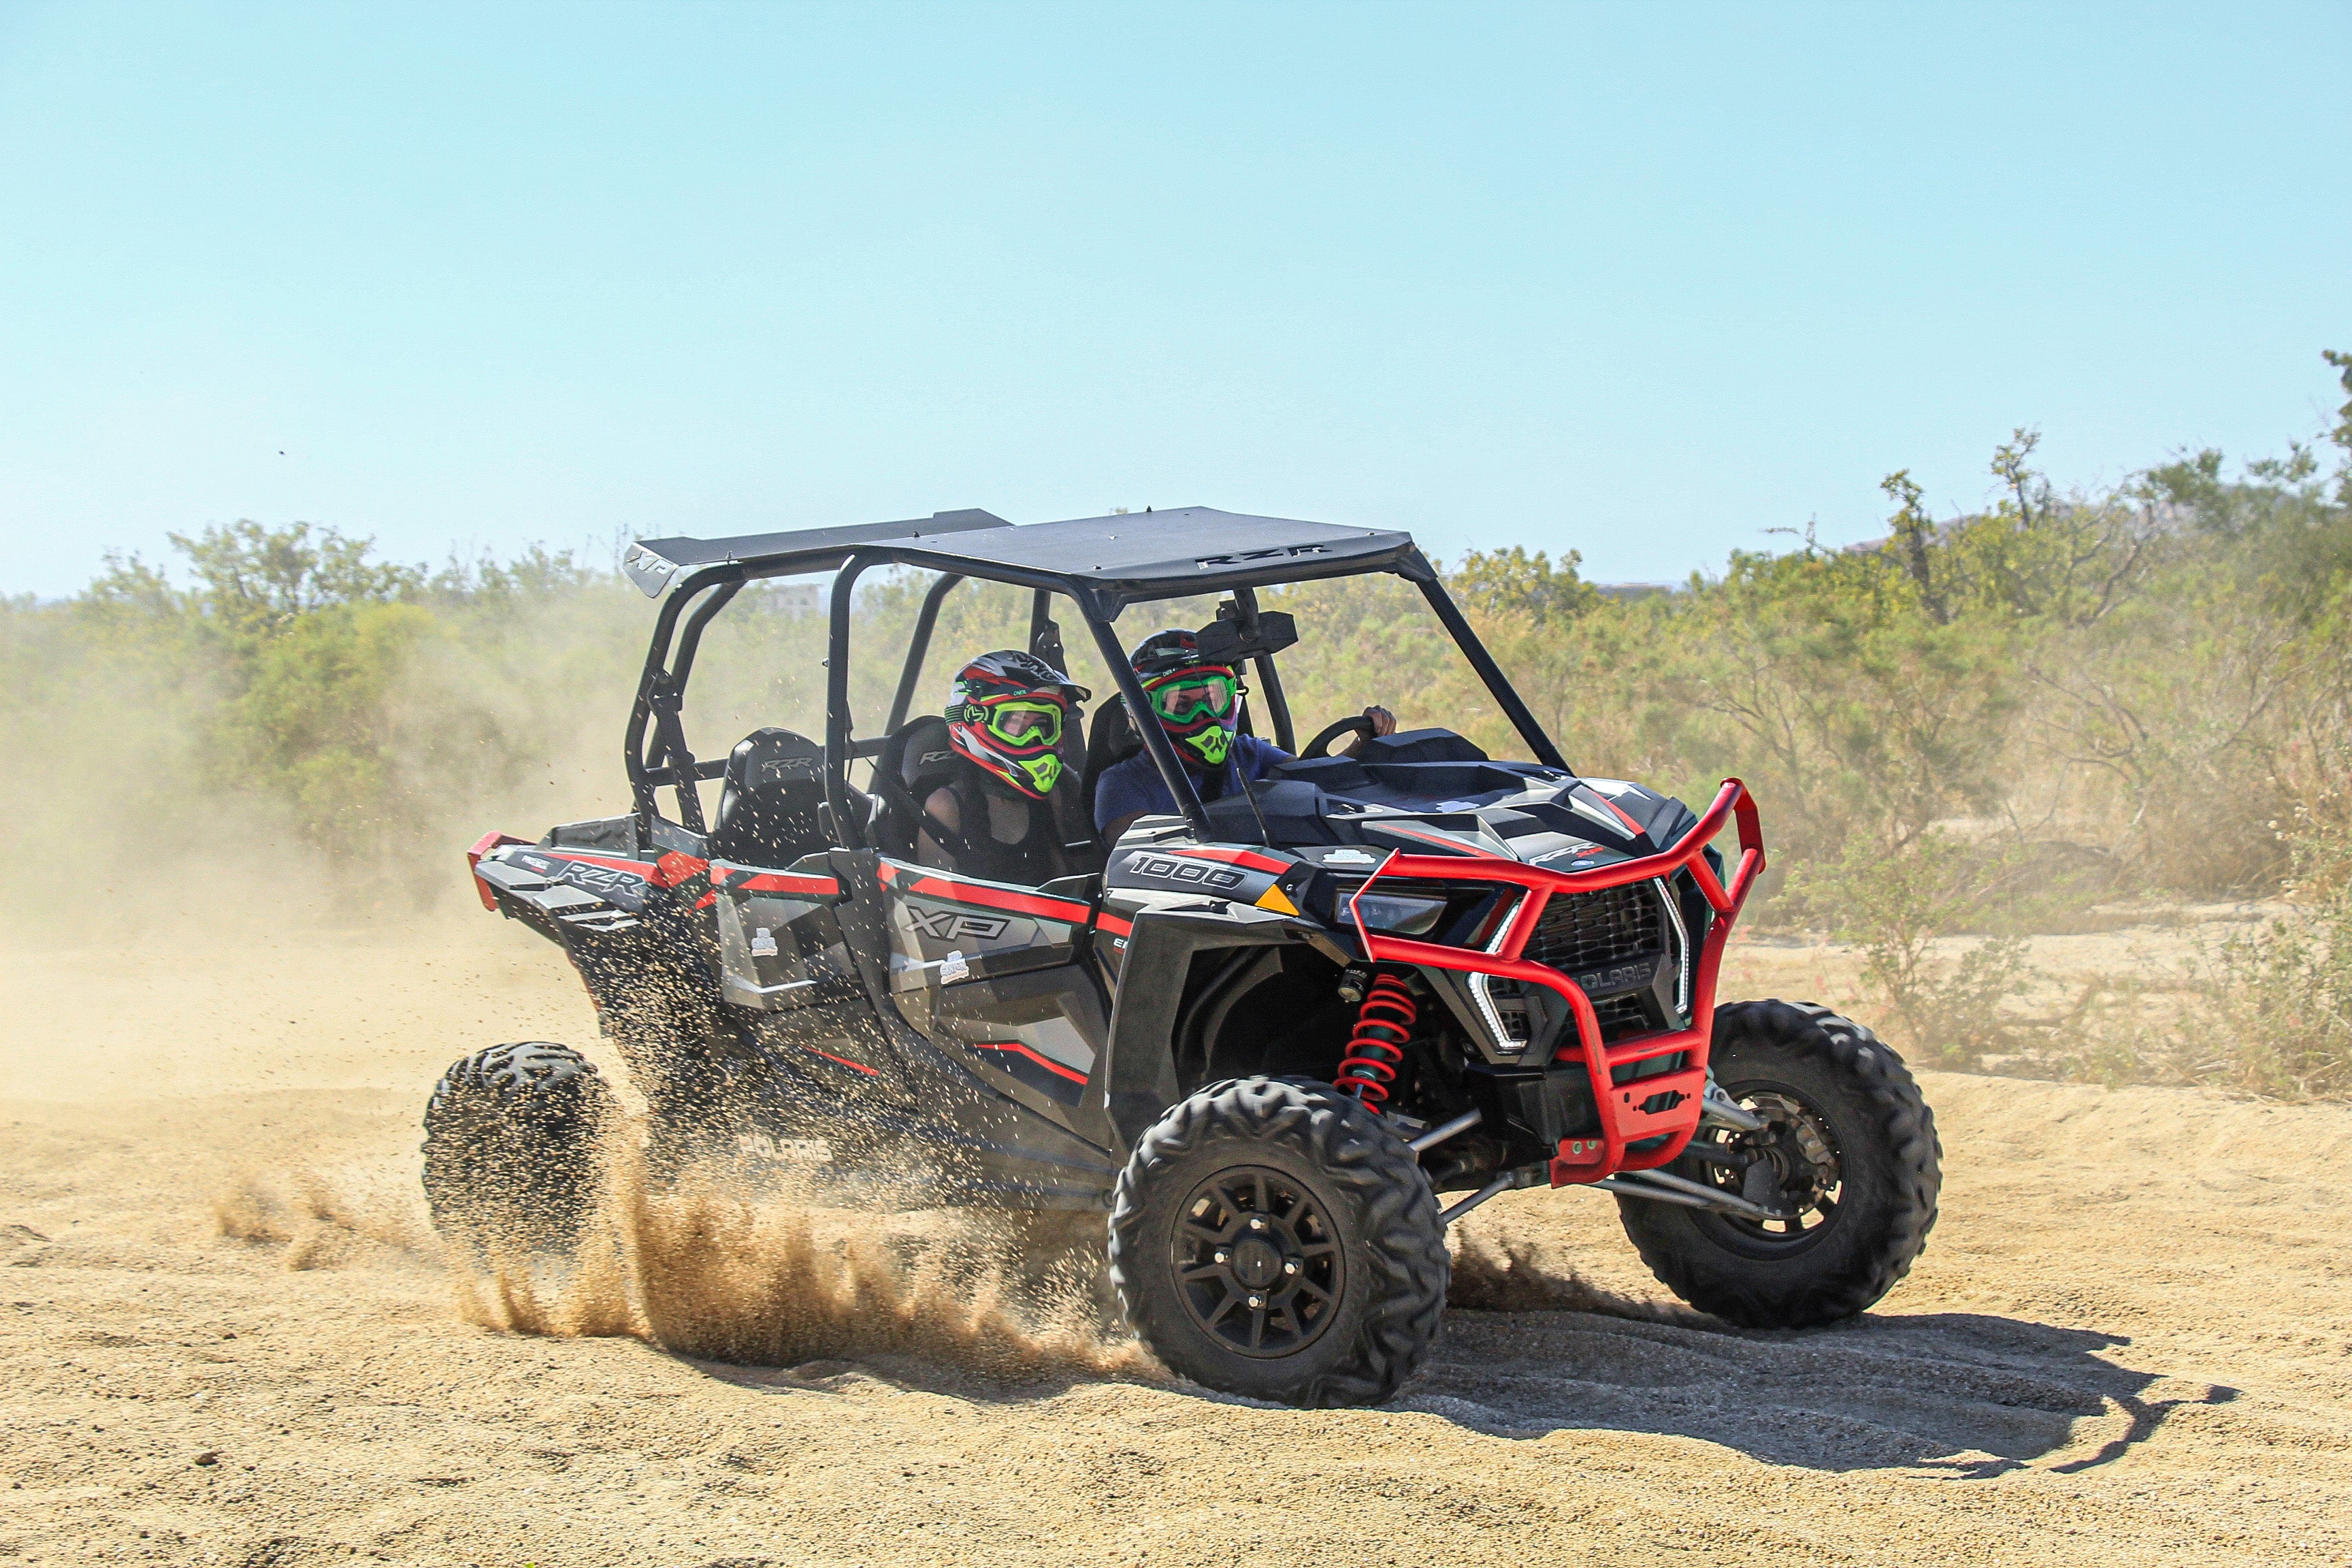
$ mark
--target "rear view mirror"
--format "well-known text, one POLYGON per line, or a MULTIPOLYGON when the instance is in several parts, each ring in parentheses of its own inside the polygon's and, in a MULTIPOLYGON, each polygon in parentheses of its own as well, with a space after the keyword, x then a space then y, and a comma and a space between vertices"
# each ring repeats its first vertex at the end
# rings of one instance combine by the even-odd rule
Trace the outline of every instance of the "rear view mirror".
POLYGON ((1255 635, 1245 635, 1236 621, 1221 618, 1202 628, 1196 635, 1197 655, 1203 663, 1234 664, 1278 653, 1297 644, 1297 636, 1293 617, 1286 613, 1268 611, 1257 615, 1255 635))

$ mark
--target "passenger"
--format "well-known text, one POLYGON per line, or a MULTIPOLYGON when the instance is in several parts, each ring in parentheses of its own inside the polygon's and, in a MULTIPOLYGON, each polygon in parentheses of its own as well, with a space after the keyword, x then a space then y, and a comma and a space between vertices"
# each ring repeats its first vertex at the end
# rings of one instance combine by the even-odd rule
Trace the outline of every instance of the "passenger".
POLYGON ((926 798, 916 848, 919 861, 981 879, 1035 886, 1076 871, 1064 845, 1084 834, 1065 819, 1079 815, 1067 777, 1060 748, 1079 704, 1091 695, 1045 661, 1025 652, 1007 650, 985 654, 965 665, 954 679, 945 711, 950 744, 961 763, 951 779, 926 798))
MULTIPOLYGON (((1234 768, 1255 784, 1291 754, 1255 736, 1237 732, 1241 698, 1245 690, 1234 667, 1199 662, 1195 635, 1179 628, 1156 633, 1137 647, 1129 658, 1160 724, 1169 736, 1197 795, 1205 803, 1238 788, 1234 768)), ((1097 779, 1092 809, 1105 843, 1113 843, 1143 815, 1174 814, 1179 808, 1147 750, 1104 770, 1097 779)), ((1376 736, 1394 732, 1394 716, 1377 704, 1363 710, 1376 736)))

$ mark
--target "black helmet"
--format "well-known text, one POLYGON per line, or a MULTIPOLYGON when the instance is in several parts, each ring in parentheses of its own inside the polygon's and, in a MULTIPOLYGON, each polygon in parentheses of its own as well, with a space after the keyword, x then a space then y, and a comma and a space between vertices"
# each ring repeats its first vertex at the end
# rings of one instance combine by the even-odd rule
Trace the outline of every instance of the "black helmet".
POLYGON ((1222 765, 1228 758, 1237 727, 1240 697, 1245 689, 1231 665, 1202 662, 1194 632, 1173 628, 1154 634, 1135 648, 1129 658, 1151 702, 1153 715, 1172 741, 1211 768, 1222 765))

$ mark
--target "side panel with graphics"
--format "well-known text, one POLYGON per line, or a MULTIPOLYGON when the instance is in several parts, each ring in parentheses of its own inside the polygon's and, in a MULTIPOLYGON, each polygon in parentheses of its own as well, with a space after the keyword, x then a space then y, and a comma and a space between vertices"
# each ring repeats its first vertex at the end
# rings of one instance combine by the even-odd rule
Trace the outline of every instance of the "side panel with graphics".
POLYGON ((1099 1142, 1107 1130, 1097 1124, 1100 1090, 1091 1080, 1108 1036, 1108 1012, 1104 989, 1087 966, 1074 963, 942 988, 932 1003, 932 1038, 945 1048, 966 1052, 992 1082, 1024 1103, 1099 1142))
POLYGON ((1182 846, 1166 848, 1147 846, 1113 850, 1106 885, 1128 902, 1144 895, 1187 895, 1244 905, 1259 905, 1292 913, 1268 896, 1287 877, 1295 883, 1310 864, 1290 851, 1216 846, 1182 846))
POLYGON ((491 900, 502 894, 548 920, 601 930, 626 930, 635 925, 645 913, 648 896, 671 884, 662 866, 615 854, 591 857, 576 852, 551 852, 525 845, 508 845, 490 850, 477 862, 474 874, 491 900))
POLYGON ((862 994, 855 963, 845 945, 833 908, 845 894, 824 857, 814 857, 789 870, 774 870, 719 860, 710 865, 724 1001, 766 1012, 852 999, 862 994))
POLYGON ((889 916, 889 998, 908 1023, 961 1064, 979 1069, 983 1080, 1028 1108, 1084 1133, 1097 1118, 1085 1111, 1093 1068, 1108 1032, 1108 1002, 1098 977, 1076 962, 1096 903, 1045 894, 1032 889, 960 878, 929 868, 884 859, 880 871, 889 916))
POLYGON ((1079 938, 1092 919, 1091 903, 1042 895, 1032 889, 971 879, 885 858, 879 866, 889 921, 889 987, 916 1026, 927 1030, 928 1004, 923 994, 959 984, 1072 963, 1079 938), (920 1007, 926 1016, 916 1017, 909 1002, 920 1007))
MULTIPOLYGON (((1194 910, 1215 914, 1233 905, 1259 906, 1286 876, 1308 868, 1299 857, 1285 850, 1183 844, 1166 847, 1147 844, 1113 848, 1108 861, 1106 899, 1096 926, 1092 956, 1116 994, 1132 936, 1132 922, 1146 912, 1194 910)), ((1262 907, 1280 910, 1289 905, 1271 901, 1262 907)))
POLYGON ((793 1077, 805 1079, 845 1100, 908 1106, 918 1103, 902 1061, 875 1017, 869 1000, 862 996, 850 1003, 813 1002, 762 1015, 752 1026, 753 1037, 777 1066, 793 1077))

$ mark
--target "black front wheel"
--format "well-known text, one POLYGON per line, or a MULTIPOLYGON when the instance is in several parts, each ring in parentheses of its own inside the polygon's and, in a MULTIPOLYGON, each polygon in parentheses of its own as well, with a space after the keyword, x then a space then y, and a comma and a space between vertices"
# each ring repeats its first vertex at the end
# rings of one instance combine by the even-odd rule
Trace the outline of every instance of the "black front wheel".
POLYGON ((1224 1392, 1310 1406, 1370 1404, 1388 1398, 1418 1366, 1436 1337, 1451 1273, 1443 1226, 1430 1184, 1409 1148, 1354 1099, 1326 1082, 1255 1078, 1214 1084, 1174 1107, 1143 1136, 1118 1182, 1111 1222, 1110 1276, 1128 1320, 1146 1347, 1172 1371, 1224 1392))
POLYGON ((594 1066, 568 1047, 544 1042, 525 1042, 492 1047, 454 1063, 437 1083, 425 1113, 424 1184, 434 1226, 442 1237, 480 1251, 569 1251, 595 1205, 599 1173, 598 1144, 611 1115, 612 1095, 594 1066))
POLYGON ((1693 1307, 1743 1327, 1796 1329, 1851 1317, 1874 1304, 1909 1271, 1937 1218, 1941 1152, 1931 1111, 1901 1058, 1866 1028, 1815 1005, 1764 1001, 1726 1005, 1716 1011, 1709 1066, 1721 1090, 1767 1124, 1760 1131, 1737 1131, 1705 1123, 1688 1151, 1669 1168, 1675 1174, 1718 1188, 1783 1217, 1763 1219, 1620 1195, 1623 1228, 1656 1278, 1693 1307))

